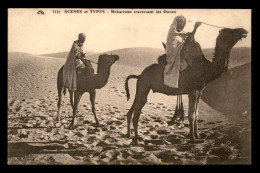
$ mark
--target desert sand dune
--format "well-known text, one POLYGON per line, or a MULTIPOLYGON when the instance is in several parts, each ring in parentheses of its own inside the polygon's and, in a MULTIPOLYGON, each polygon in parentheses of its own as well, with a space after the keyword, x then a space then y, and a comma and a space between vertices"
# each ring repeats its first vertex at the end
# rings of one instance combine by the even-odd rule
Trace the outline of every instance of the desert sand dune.
MULTIPOLYGON (((134 48, 130 48, 115 50, 106 52, 104 53, 111 54, 116 54, 120 56, 120 60, 118 64, 137 67, 146 67, 154 63, 157 63, 157 59, 160 55, 165 54, 165 50, 161 49, 152 48, 146 47, 136 47, 134 48), (131 61, 128 60, 131 59, 131 61)), ((231 68, 251 62, 251 48, 245 47, 240 47, 236 48, 236 47, 232 49, 230 59, 229 68, 231 68)), ((211 61, 213 57, 214 52, 214 48, 206 48, 208 49, 203 49, 203 52, 206 58, 211 61)), ((88 56, 91 60, 97 61, 97 59, 100 54, 93 54, 88 56)))
MULTIPOLYGON (((233 48, 232 48, 230 56, 229 69, 234 67, 238 66, 251 62, 251 48, 247 47, 235 47, 233 48)), ((206 49, 202 49, 205 56, 208 60, 212 60, 214 52, 215 51, 214 48, 210 48, 206 49)))
MULTIPOLYGON (((59 68, 64 64, 66 59, 49 57, 33 56, 19 56, 9 54, 8 59, 8 164, 223 164, 250 163, 250 148, 241 135, 251 135, 251 128, 247 126, 249 122, 241 121, 234 125, 226 115, 212 108, 202 101, 199 107, 199 126, 202 138, 206 139, 204 143, 196 144, 189 143, 188 135, 189 131, 187 117, 188 100, 186 95, 183 98, 186 117, 183 128, 177 124, 168 127, 167 123, 173 115, 176 104, 176 97, 150 92, 147 103, 142 111, 139 123, 140 146, 131 146, 132 138, 125 138, 126 130, 126 114, 134 100, 136 80, 130 80, 129 85, 131 96, 130 101, 126 101, 124 86, 125 78, 130 74, 140 74, 144 67, 134 67, 133 64, 123 65, 126 61, 123 53, 118 62, 111 69, 111 74, 105 87, 97 91, 96 106, 98 118, 101 124, 100 128, 96 127, 94 117, 91 111, 91 106, 88 93, 84 94, 79 105, 77 116, 77 128, 73 130, 66 129, 71 119, 72 111, 70 106, 68 93, 63 99, 61 110, 61 122, 55 122, 57 107, 57 98, 56 79, 59 68)), ((157 56, 153 56, 155 63, 157 56)), ((95 71, 97 66, 93 64, 95 71)))
POLYGON ((228 70, 226 74, 224 74, 216 80, 211 82, 204 90, 202 99, 211 106, 218 110, 227 114, 231 114, 246 115, 251 118, 251 63, 246 64, 242 65, 228 70))
MULTIPOLYGON (((120 58, 120 62, 118 62, 119 64, 124 65, 138 67, 145 67, 157 62, 157 58, 161 55, 165 53, 166 52, 162 49, 160 49, 145 47, 136 47, 132 48, 121 49, 105 52, 107 54, 115 54, 119 56, 120 58)), ((93 59, 97 59, 100 54, 95 54, 97 55, 92 55, 88 56, 88 58, 93 59)))

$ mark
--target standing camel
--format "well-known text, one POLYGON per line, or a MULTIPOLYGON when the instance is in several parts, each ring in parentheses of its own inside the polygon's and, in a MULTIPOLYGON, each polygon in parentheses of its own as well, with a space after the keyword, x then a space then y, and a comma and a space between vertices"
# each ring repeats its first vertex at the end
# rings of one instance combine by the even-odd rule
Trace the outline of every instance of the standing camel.
MULTIPOLYGON (((76 116, 76 112, 78 107, 79 102, 82 96, 87 91, 90 95, 90 99, 92 107, 92 112, 94 115, 97 126, 100 126, 99 122, 96 115, 95 105, 96 89, 99 89, 105 86, 108 80, 110 73, 110 69, 113 64, 119 59, 119 55, 110 55, 104 54, 99 56, 97 70, 97 74, 94 74, 94 70, 91 65, 89 60, 83 59, 83 63, 85 64, 85 68, 81 69, 80 73, 77 73, 77 90, 73 92, 69 91, 70 96, 70 100, 71 106, 73 110, 73 116, 69 129, 74 129, 74 121, 76 116), (74 94, 74 98, 73 100, 73 96, 74 94), (86 67, 91 67, 89 68, 86 67)), ((62 88, 65 96, 66 92, 66 88, 64 88, 63 83, 63 65, 58 72, 57 81, 58 97, 59 97, 57 105, 58 107, 57 117, 56 120, 58 121, 60 120, 59 113, 61 105, 62 93, 62 88)))
POLYGON ((133 123, 135 135, 132 142, 137 145, 138 143, 138 122, 141 111, 144 105, 146 104, 148 95, 150 90, 168 95, 178 95, 187 94, 189 98, 189 106, 188 115, 190 130, 190 138, 191 142, 200 142, 197 123, 198 117, 198 106, 202 93, 202 91, 208 83, 220 77, 222 73, 227 72, 230 53, 232 48, 240 39, 245 38, 248 32, 244 29, 241 28, 233 29, 226 28, 221 30, 216 40, 216 46, 213 61, 208 61, 203 54, 199 43, 188 37, 181 52, 181 57, 189 57, 192 61, 192 66, 188 66, 185 70, 180 72, 178 88, 174 88, 164 85, 164 81, 165 55, 160 56, 158 59, 159 64, 153 64, 145 69, 143 71, 140 75, 131 75, 126 78, 125 85, 127 99, 128 101, 130 97, 128 85, 128 80, 132 78, 138 79, 136 89, 136 93, 134 101, 130 109, 127 114, 127 137, 130 137, 130 124, 132 119, 132 115, 134 112, 133 123))

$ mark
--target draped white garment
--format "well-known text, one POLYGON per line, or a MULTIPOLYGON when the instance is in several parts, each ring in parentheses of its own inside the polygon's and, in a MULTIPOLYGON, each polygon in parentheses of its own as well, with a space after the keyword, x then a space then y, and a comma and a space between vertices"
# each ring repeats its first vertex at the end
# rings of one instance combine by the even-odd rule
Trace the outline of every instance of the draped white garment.
POLYGON ((180 53, 184 43, 183 39, 178 34, 184 32, 178 32, 177 29, 177 22, 178 21, 174 20, 173 24, 171 24, 168 34, 167 38, 166 47, 166 57, 167 65, 165 66, 164 75, 164 84, 171 87, 176 88, 178 88, 179 73, 180 69, 181 68, 183 69, 187 67, 182 67, 180 67, 184 65, 185 66, 185 62, 183 62, 184 60, 181 60, 180 55, 180 53))
POLYGON ((64 87, 69 89, 69 90, 73 91, 77 90, 77 83, 76 68, 76 64, 75 59, 81 52, 82 54, 82 48, 78 42, 79 41, 74 41, 71 49, 69 53, 63 69, 63 81, 64 87))

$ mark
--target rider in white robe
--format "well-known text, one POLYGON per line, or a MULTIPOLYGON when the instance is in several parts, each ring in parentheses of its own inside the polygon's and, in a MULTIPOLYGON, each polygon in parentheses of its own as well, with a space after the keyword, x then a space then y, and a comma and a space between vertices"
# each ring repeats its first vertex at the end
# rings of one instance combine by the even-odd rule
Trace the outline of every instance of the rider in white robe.
POLYGON ((191 33, 185 33, 184 34, 183 29, 186 24, 186 20, 185 17, 181 16, 177 16, 174 20, 170 27, 167 38, 166 47, 166 57, 167 65, 165 66, 164 75, 164 84, 171 87, 176 88, 178 88, 179 72, 183 70, 187 67, 189 62, 191 61, 190 57, 180 57, 180 55, 185 39, 189 36, 190 40, 194 40, 194 33, 195 35, 197 29, 201 24, 201 22, 196 22, 194 29, 191 33))
POLYGON ((83 49, 82 51, 83 44, 85 41, 86 36, 82 33, 79 34, 79 39, 73 42, 72 48, 71 49, 69 53, 66 61, 64 65, 63 72, 63 81, 64 87, 70 89, 68 90, 73 91, 77 90, 77 81, 76 68, 80 68, 83 64, 80 59, 75 59, 83 55, 83 49))
POLYGON ((177 16, 174 20, 170 27, 167 38, 166 47, 166 57, 167 65, 165 66, 164 75, 164 84, 171 87, 176 88, 178 88, 178 84, 180 65, 180 52, 184 42, 183 37, 186 34, 182 31, 186 23, 186 21, 185 17, 181 16, 177 16))

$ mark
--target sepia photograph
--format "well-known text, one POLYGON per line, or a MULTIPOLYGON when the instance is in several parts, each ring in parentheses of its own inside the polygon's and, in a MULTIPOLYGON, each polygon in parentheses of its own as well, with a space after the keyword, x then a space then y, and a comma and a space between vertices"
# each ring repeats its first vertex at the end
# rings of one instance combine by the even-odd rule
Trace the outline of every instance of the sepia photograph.
POLYGON ((137 8, 8 8, 8 78, 7 147, 7 165, 14 165, 242 165, 252 165, 251 122, 251 40, 252 34, 251 9, 201 9, 137 8))

